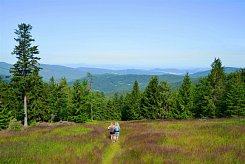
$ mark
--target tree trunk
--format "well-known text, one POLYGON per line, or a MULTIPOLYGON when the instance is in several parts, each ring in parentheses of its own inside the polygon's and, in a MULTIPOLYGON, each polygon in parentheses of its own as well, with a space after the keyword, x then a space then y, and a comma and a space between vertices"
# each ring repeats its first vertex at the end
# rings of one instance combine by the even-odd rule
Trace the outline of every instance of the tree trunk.
POLYGON ((27 119, 27 99, 25 94, 24 99, 24 115, 25 113, 24 122, 24 126, 27 127, 28 126, 27 119))
POLYGON ((91 102, 91 120, 93 120, 93 115, 92 104, 92 100, 91 102))

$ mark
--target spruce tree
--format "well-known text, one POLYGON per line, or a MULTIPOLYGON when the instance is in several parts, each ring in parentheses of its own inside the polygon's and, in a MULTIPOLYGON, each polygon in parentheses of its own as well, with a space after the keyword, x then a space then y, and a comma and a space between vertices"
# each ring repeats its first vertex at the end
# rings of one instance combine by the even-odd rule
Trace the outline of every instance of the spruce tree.
POLYGON ((160 97, 158 83, 158 78, 155 76, 153 76, 150 81, 143 94, 143 96, 141 100, 141 115, 143 118, 150 119, 155 119, 159 118, 160 110, 160 97))
POLYGON ((138 82, 137 79, 134 83, 133 88, 131 95, 131 112, 130 119, 135 120, 140 119, 140 106, 141 94, 139 88, 138 82))
POLYGON ((85 80, 81 82, 78 79, 73 85, 73 87, 71 93, 71 100, 68 112, 69 114, 68 119, 69 121, 80 122, 80 123, 83 122, 87 121, 88 118, 90 114, 90 105, 91 103, 89 97, 89 93, 88 84, 86 80, 85 80))
POLYGON ((184 78, 183 81, 182 85, 180 87, 178 97, 178 106, 179 110, 178 114, 180 118, 191 118, 192 116, 191 109, 192 111, 193 103, 193 99, 192 86, 192 82, 191 82, 189 74, 187 73, 184 78))
POLYGON ((122 116, 121 115, 122 111, 122 107, 123 103, 118 93, 116 92, 113 97, 112 102, 113 105, 112 110, 112 119, 119 120, 121 120, 122 116))
POLYGON ((236 116, 245 116, 245 89, 241 76, 242 74, 239 72, 235 72, 237 73, 231 73, 227 78, 227 84, 226 103, 226 108, 225 113, 224 111, 225 116, 231 117, 236 116))
POLYGON ((106 107, 107 103, 106 105, 107 100, 104 94, 100 92, 94 92, 93 95, 93 119, 96 120, 105 120, 106 114, 106 107))
POLYGON ((122 114, 123 120, 135 120, 140 119, 140 108, 141 98, 141 94, 139 88, 139 87, 137 79, 134 83, 133 88, 131 93, 127 93, 126 97, 125 98, 125 102, 123 108, 122 114))
POLYGON ((207 78, 204 78, 200 79, 194 90, 194 104, 192 112, 193 112, 195 118, 214 118, 215 116, 216 107, 211 96, 211 87, 210 83, 207 78))
POLYGON ((212 100, 214 103, 216 109, 215 113, 216 117, 222 117, 224 114, 224 109, 225 105, 224 103, 225 85, 225 76, 224 69, 222 65, 221 61, 218 57, 217 60, 215 57, 215 59, 211 66, 212 68, 211 72, 208 76, 208 78, 211 88, 211 96, 212 100))
POLYGON ((55 117, 56 122, 57 121, 64 120, 68 120, 68 111, 70 95, 70 89, 65 78, 62 78, 58 86, 57 91, 57 102, 56 107, 57 113, 57 117, 55 117))
POLYGON ((171 95, 172 94, 170 88, 167 83, 168 82, 163 81, 161 82, 160 82, 159 86, 160 102, 160 116, 158 117, 163 118, 172 118, 172 116, 173 104, 174 104, 172 100, 171 95))
POLYGON ((1 77, 0 78, 0 129, 2 129, 7 128, 8 124, 11 119, 13 115, 11 114, 13 113, 10 109, 11 99, 10 95, 11 93, 9 92, 9 88, 8 84, 3 81, 1 77))
POLYGON ((32 89, 27 94, 29 106, 28 116, 28 120, 33 121, 48 121, 49 119, 49 110, 47 106, 47 99, 48 93, 46 90, 45 85, 42 79, 38 74, 38 71, 30 76, 30 84, 32 87, 32 89))
POLYGON ((123 121, 127 120, 131 120, 131 115, 132 117, 131 111, 131 107, 132 109, 131 104, 132 106, 131 101, 132 103, 131 93, 127 93, 124 99, 124 101, 122 111, 122 120, 125 120, 123 121))
POLYGON ((58 92, 58 85, 55 80, 54 77, 51 77, 47 85, 47 104, 49 111, 49 121, 52 122, 53 122, 55 118, 56 118, 58 114, 57 107, 57 102, 58 96, 57 98, 58 92))
POLYGON ((28 24, 23 23, 19 25, 18 24, 18 28, 15 32, 16 36, 17 34, 17 38, 15 38, 15 41, 19 44, 17 45, 16 45, 12 53, 14 55, 16 55, 17 61, 10 70, 10 73, 14 73, 13 74, 12 82, 15 84, 19 84, 18 86, 22 95, 21 95, 24 100, 24 111, 25 117, 24 122, 24 126, 28 126, 27 121, 27 97, 28 91, 29 93, 32 88, 33 87, 29 84, 30 82, 30 78, 29 78, 34 72, 38 72, 40 69, 38 61, 40 60, 40 58, 35 56, 35 55, 39 54, 38 47, 39 46, 32 46, 32 42, 36 41, 32 38, 32 36, 30 32, 32 28, 32 26, 28 24))

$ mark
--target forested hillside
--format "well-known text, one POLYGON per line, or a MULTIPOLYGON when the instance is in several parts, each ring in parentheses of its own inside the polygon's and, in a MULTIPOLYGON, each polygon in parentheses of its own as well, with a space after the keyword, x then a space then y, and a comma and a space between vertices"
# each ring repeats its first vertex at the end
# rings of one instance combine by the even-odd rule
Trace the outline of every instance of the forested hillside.
MULTIPOLYGON (((40 64, 41 69, 40 71, 40 75, 46 83, 53 77, 58 81, 63 78, 66 78, 67 83, 72 86, 74 82, 78 79, 83 80, 87 80, 86 73, 89 72, 94 76, 93 85, 94 90, 98 91, 103 92, 107 95, 112 95, 117 92, 124 94, 131 90, 134 81, 137 80, 139 83, 140 90, 145 89, 150 79, 153 75, 157 75, 160 81, 167 81, 171 88, 172 89, 178 89, 182 82, 184 78, 185 70, 182 71, 177 69, 156 69, 147 71, 145 70, 130 69, 126 70, 114 70, 95 68, 89 68, 83 67, 77 68, 73 68, 57 65, 52 65, 40 64)), ((200 71, 200 69, 192 69, 190 74, 191 80, 195 85, 199 78, 207 76, 210 72, 210 70, 198 72, 195 71, 200 71)), ((9 70, 11 67, 11 65, 0 61, 0 75, 4 81, 9 81, 11 80, 5 77, 10 75, 9 70)), ((225 73, 230 73, 235 72, 240 70, 239 68, 229 67, 224 68, 225 73)))

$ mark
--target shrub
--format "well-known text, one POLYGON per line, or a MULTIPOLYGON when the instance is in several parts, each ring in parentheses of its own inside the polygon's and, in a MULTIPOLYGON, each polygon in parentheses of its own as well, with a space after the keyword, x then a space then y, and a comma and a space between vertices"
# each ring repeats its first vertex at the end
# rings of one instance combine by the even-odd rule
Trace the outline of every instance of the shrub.
POLYGON ((35 121, 32 121, 30 125, 30 127, 37 126, 39 124, 35 121))
POLYGON ((22 126, 21 121, 17 121, 17 119, 13 118, 15 119, 10 120, 8 128, 10 130, 15 130, 13 131, 21 130, 23 128, 23 124, 22 126))

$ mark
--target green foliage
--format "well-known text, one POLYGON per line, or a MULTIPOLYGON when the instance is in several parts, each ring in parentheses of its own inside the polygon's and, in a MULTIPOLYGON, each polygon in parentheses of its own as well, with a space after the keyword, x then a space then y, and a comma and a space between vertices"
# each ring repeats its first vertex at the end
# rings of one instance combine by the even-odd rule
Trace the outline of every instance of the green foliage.
POLYGON ((22 126, 21 121, 17 121, 17 119, 13 118, 15 119, 10 120, 8 127, 8 131, 9 130, 17 131, 22 129, 23 128, 23 124, 22 126))
POLYGON ((168 82, 162 81, 162 83, 161 81, 159 85, 160 99, 160 113, 159 111, 160 116, 158 117, 162 118, 166 118, 167 119, 175 117, 173 116, 173 112, 176 106, 174 105, 176 105, 175 101, 176 101, 175 97, 172 96, 175 95, 171 92, 170 88, 167 83, 168 82))
POLYGON ((177 114, 180 119, 187 119, 192 117, 192 115, 191 111, 193 107, 193 101, 192 84, 190 78, 188 73, 187 73, 179 90, 178 98, 177 102, 178 108, 177 112, 179 113, 177 114))
POLYGON ((227 87, 226 101, 226 106, 225 115, 229 117, 240 116, 245 116, 245 86, 242 82, 242 77, 241 79, 242 74, 239 72, 235 72, 237 73, 233 73, 227 76, 227 87))
POLYGON ((150 119, 155 119, 160 118, 161 114, 160 113, 160 93, 158 84, 158 79, 155 75, 154 77, 152 77, 143 95, 141 102, 141 116, 143 116, 143 118, 150 119))
POLYGON ((10 96, 11 94, 9 89, 9 85, 6 83, 0 78, 0 129, 3 129, 7 128, 9 122, 12 117, 12 114, 13 116, 10 106, 11 108, 10 104, 11 102, 10 96))
POLYGON ((38 122, 34 121, 33 120, 30 124, 30 127, 33 127, 38 125, 38 122))
POLYGON ((89 115, 86 113, 81 113, 81 114, 74 116, 68 116, 68 121, 79 123, 84 123, 89 119, 89 115))
POLYGON ((37 66, 38 64, 38 60, 40 60, 40 58, 35 56, 35 55, 39 54, 38 47, 39 46, 31 46, 32 42, 36 41, 32 38, 32 36, 30 32, 32 29, 32 25, 23 23, 18 25, 18 29, 14 31, 17 36, 17 38, 15 38, 15 40, 18 44, 14 49, 12 53, 14 56, 15 54, 18 60, 14 65, 14 67, 10 69, 10 72, 14 74, 14 76, 19 77, 25 77, 29 75, 34 73, 35 71, 37 72, 41 69, 37 66))
POLYGON ((7 109, 3 107, 1 107, 0 110, 0 129, 4 129, 8 127, 9 122, 12 118, 12 114, 11 111, 7 111, 7 109))
POLYGON ((213 118, 215 117, 216 107, 214 104, 213 100, 211 96, 211 86, 207 78, 202 78, 204 79, 200 79, 199 83, 196 86, 194 90, 194 105, 193 112, 195 117, 197 118, 201 118, 206 117, 213 118))
POLYGON ((140 115, 140 108, 141 94, 139 88, 138 81, 135 81, 134 84, 132 92, 127 94, 124 101, 124 104, 122 112, 122 119, 125 120, 136 120, 141 118, 140 115))
POLYGON ((215 112, 216 117, 220 117, 224 116, 224 107, 225 107, 224 103, 225 85, 225 76, 224 69, 222 66, 221 60, 218 58, 217 60, 215 57, 215 59, 211 66, 212 68, 211 72, 208 76, 208 78, 211 88, 211 97, 215 106, 216 111, 215 112))
POLYGON ((28 119, 32 121, 38 121, 36 122, 43 121, 49 121, 50 117, 50 115, 47 103, 47 96, 48 94, 47 87, 42 80, 42 78, 37 74, 33 74, 31 77, 30 81, 32 86, 32 90, 27 94, 28 100, 28 104, 29 108, 28 113, 28 119))
MULTIPOLYGON (((29 93, 33 88, 34 86, 33 81, 35 76, 38 77, 39 70, 42 69, 37 65, 39 65, 38 61, 41 59, 35 55, 39 54, 38 47, 39 46, 32 46, 32 42, 36 41, 32 38, 32 36, 30 32, 32 30, 32 26, 28 24, 23 23, 18 25, 18 29, 14 31, 17 36, 15 39, 18 45, 16 45, 12 53, 12 55, 16 55, 17 61, 10 70, 10 74, 11 72, 13 74, 13 78, 11 80, 11 85, 14 89, 15 87, 15 92, 17 93, 15 99, 19 100, 24 99, 25 103, 23 104, 26 104, 26 98, 29 93)), ((16 118, 24 119, 23 118, 23 109, 21 113, 21 109, 23 107, 19 104, 14 108, 17 110, 16 114, 18 114, 16 118)), ((27 116, 26 114, 28 113, 26 110, 25 114, 25 119, 24 123, 27 127, 27 116)))

